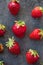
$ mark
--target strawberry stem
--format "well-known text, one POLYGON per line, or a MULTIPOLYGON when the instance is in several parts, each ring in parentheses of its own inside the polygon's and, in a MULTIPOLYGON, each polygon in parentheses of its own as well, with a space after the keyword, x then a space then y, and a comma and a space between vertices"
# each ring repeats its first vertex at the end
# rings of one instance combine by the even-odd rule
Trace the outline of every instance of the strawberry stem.
POLYGON ((39 60, 40 64, 41 65, 43 65, 43 61, 41 60, 39 60))
POLYGON ((12 0, 10 1, 15 2, 17 0, 12 0))
POLYGON ((13 2, 20 2, 17 0, 10 0, 13 2))
POLYGON ((42 61, 40 64, 43 65, 42 61))

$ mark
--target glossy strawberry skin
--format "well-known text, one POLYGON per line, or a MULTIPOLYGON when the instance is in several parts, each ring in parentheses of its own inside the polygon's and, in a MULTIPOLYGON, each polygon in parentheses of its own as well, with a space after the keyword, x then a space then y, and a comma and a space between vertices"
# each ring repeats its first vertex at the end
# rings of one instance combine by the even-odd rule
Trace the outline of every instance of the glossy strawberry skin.
POLYGON ((15 35, 20 38, 24 37, 24 36, 26 32, 26 25, 22 26, 21 25, 18 29, 16 25, 16 24, 12 26, 12 30, 15 35))
POLYGON ((29 36, 31 40, 32 39, 39 40, 41 39, 41 35, 39 35, 40 31, 40 29, 35 29, 32 33, 31 32, 29 36))
POLYGON ((42 15, 42 11, 38 8, 34 8, 32 11, 31 16, 32 14, 32 17, 36 18, 40 18, 42 15))
POLYGON ((0 36, 4 36, 4 35, 6 31, 7 30, 1 30, 0 28, 0 36))
POLYGON ((20 47, 18 43, 16 42, 14 42, 13 46, 10 48, 8 48, 11 53, 17 55, 19 55, 21 51, 20 52, 20 47))
POLYGON ((17 15, 20 9, 20 4, 17 2, 9 2, 8 6, 9 10, 12 15, 17 15))
POLYGON ((33 54, 32 56, 30 52, 27 52, 26 55, 26 59, 27 63, 32 64, 36 63, 38 61, 39 57, 38 56, 34 57, 33 54))

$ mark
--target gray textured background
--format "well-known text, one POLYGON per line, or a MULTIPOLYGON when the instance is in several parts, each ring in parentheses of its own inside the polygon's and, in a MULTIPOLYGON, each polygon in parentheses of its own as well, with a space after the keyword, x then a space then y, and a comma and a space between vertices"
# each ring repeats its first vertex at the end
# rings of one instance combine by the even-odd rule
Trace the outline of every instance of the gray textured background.
POLYGON ((8 10, 7 6, 9 1, 10 0, 0 0, 0 23, 4 24, 5 25, 6 25, 7 32, 5 36, 4 37, 0 37, 0 43, 3 43, 4 45, 7 43, 5 43, 8 39, 8 38, 13 36, 13 34, 11 30, 11 26, 13 25, 15 20, 22 20, 26 22, 27 27, 27 31, 25 37, 22 39, 20 39, 15 36, 14 36, 17 42, 18 40, 19 43, 21 48, 21 52, 23 52, 18 56, 12 55, 12 54, 8 52, 7 48, 5 47, 4 53, 1 53, 0 55, 0 59, 3 59, 6 63, 6 65, 29 65, 31 64, 27 64, 25 57, 25 54, 28 49, 33 48, 31 49, 35 49, 39 52, 40 58, 40 59, 39 63, 38 61, 36 64, 33 65, 40 65, 40 62, 41 61, 42 63, 43 61, 43 40, 37 41, 29 39, 28 34, 34 29, 38 27, 39 28, 43 28, 43 15, 41 19, 33 19, 31 16, 31 11, 35 6, 39 5, 43 7, 43 0, 20 0, 21 8, 21 9, 18 15, 16 16, 12 16, 8 10))

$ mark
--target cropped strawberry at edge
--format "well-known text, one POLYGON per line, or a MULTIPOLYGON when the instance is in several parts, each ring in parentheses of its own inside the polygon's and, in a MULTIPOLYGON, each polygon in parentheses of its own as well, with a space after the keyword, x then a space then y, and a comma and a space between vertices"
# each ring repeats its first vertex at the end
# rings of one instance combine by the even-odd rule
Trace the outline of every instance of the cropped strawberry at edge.
POLYGON ((37 40, 41 40, 43 37, 43 29, 36 28, 38 29, 34 29, 29 35, 30 39, 37 40))
POLYGON ((2 24, 0 24, 0 37, 5 35, 6 30, 6 26, 2 24))

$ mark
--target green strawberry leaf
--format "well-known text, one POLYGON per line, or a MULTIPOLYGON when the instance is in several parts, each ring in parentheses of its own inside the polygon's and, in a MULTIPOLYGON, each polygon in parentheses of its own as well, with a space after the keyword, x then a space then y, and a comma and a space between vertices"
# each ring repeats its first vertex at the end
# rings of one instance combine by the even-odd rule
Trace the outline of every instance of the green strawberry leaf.
POLYGON ((19 24, 21 26, 25 25, 25 22, 20 20, 16 23, 19 24))
POLYGON ((0 29, 5 30, 6 28, 4 25, 0 24, 0 29))
POLYGON ((34 55, 35 58, 37 54, 39 56, 36 50, 29 49, 31 50, 28 51, 30 51, 32 55, 34 55))
POLYGON ((0 65, 4 65, 2 60, 1 62, 0 60, 0 65))
POLYGON ((12 47, 15 40, 14 41, 14 37, 10 38, 9 38, 8 42, 5 43, 7 43, 6 46, 10 48, 12 47))

